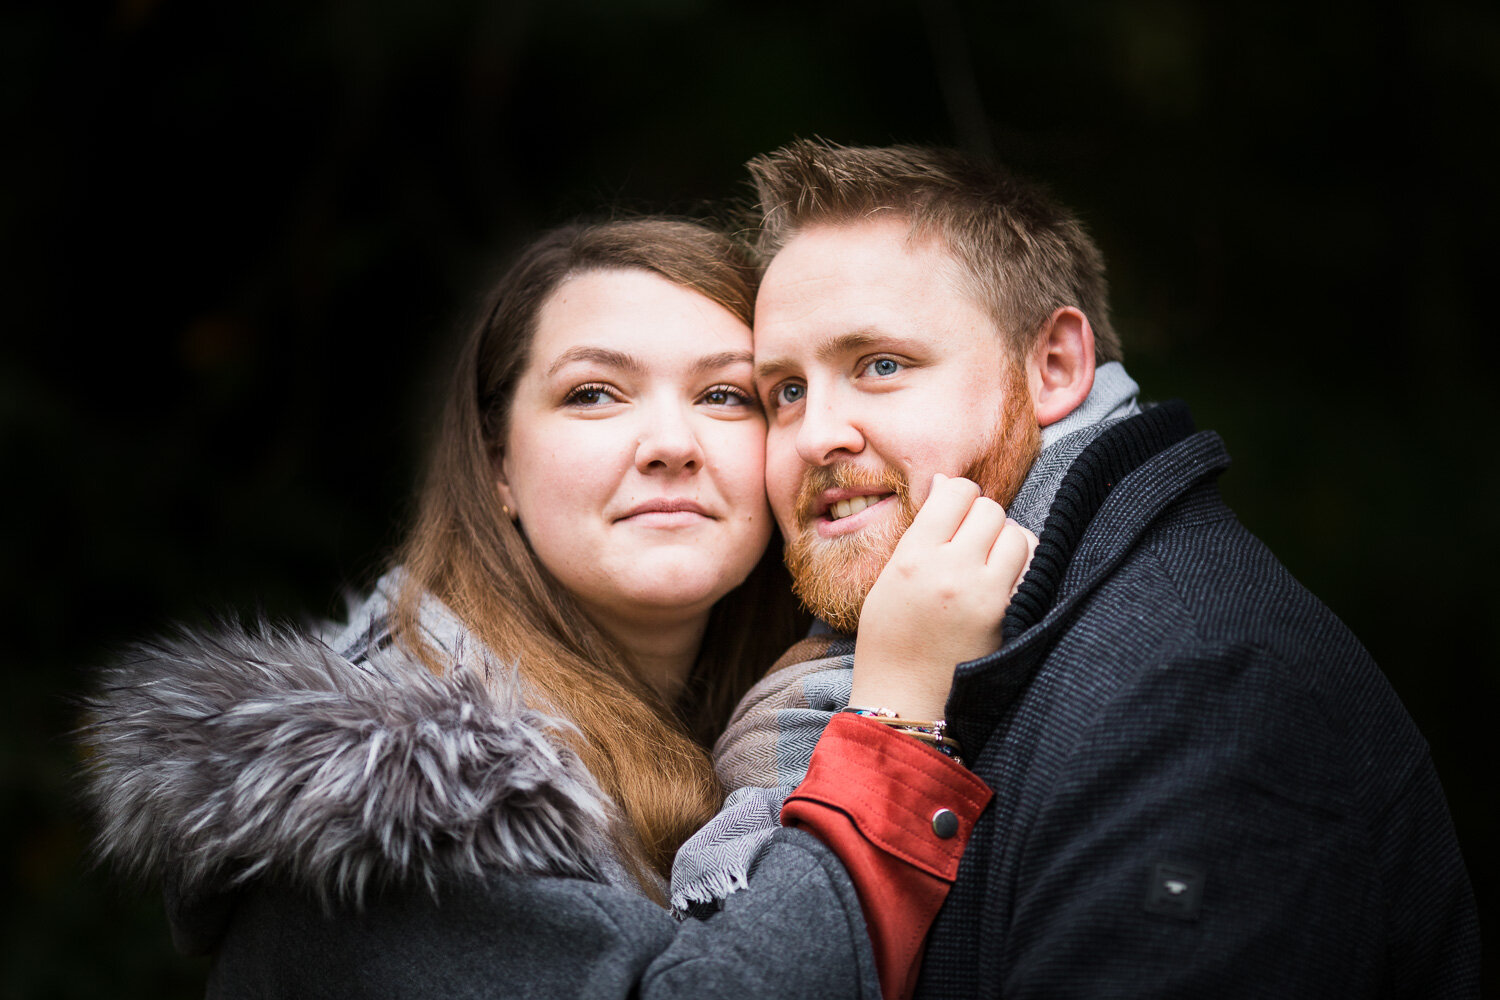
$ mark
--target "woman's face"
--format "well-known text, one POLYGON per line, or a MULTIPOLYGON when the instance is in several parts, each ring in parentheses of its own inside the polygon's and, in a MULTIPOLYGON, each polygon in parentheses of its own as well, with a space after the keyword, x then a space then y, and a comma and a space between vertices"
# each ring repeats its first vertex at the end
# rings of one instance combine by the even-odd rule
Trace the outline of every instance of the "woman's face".
POLYGON ((749 574, 767 545, 773 527, 763 482, 765 424, 752 387, 751 330, 726 309, 700 294, 646 271, 615 270, 586 273, 566 281, 543 303, 529 358, 512 402, 498 479, 503 502, 511 508, 542 565, 577 598, 599 625, 679 621, 701 615, 749 574))

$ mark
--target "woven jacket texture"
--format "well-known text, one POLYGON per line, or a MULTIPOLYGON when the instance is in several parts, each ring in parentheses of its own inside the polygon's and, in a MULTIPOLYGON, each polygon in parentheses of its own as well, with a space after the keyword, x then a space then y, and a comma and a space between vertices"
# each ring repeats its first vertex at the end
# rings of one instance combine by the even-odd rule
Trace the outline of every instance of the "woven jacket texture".
POLYGON ((1474 898, 1426 744, 1369 655, 1332 613, 1296 582, 1223 504, 1214 481, 1229 461, 1218 435, 1194 431, 1182 404, 1164 404, 1109 428, 1073 462, 1051 508, 1032 567, 1008 613, 1001 652, 960 667, 947 709, 950 726, 996 797, 976 828, 948 902, 933 926, 917 991, 917 997, 1477 997, 1479 952, 1474 898))

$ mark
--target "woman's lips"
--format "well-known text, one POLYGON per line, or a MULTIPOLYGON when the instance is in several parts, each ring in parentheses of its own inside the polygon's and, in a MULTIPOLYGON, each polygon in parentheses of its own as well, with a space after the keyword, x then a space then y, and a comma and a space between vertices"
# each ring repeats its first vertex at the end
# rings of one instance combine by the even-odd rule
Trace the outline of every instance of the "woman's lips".
POLYGON ((684 498, 658 498, 640 503, 629 509, 615 521, 619 522, 628 521, 636 525, 654 527, 676 527, 697 524, 712 517, 706 509, 693 500, 684 498))

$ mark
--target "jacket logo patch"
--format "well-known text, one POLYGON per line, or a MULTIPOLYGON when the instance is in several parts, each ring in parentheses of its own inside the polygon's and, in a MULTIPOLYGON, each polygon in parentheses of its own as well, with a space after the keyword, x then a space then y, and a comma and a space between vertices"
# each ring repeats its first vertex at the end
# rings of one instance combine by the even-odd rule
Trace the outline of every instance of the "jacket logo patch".
POLYGON ((1188 863, 1176 862, 1159 862, 1152 867, 1144 905, 1145 911, 1188 920, 1194 920, 1198 918, 1206 872, 1202 867, 1188 863))

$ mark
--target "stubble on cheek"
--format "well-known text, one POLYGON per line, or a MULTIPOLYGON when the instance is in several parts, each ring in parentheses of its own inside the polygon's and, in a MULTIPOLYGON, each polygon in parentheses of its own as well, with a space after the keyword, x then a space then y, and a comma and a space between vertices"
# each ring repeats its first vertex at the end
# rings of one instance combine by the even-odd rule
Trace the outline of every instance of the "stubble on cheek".
POLYGON ((981 487, 981 493, 1007 508, 1011 505, 1040 453, 1042 436, 1030 398, 1024 372, 1019 368, 1010 368, 1007 375, 1002 415, 1000 421, 979 453, 963 474, 981 487))

